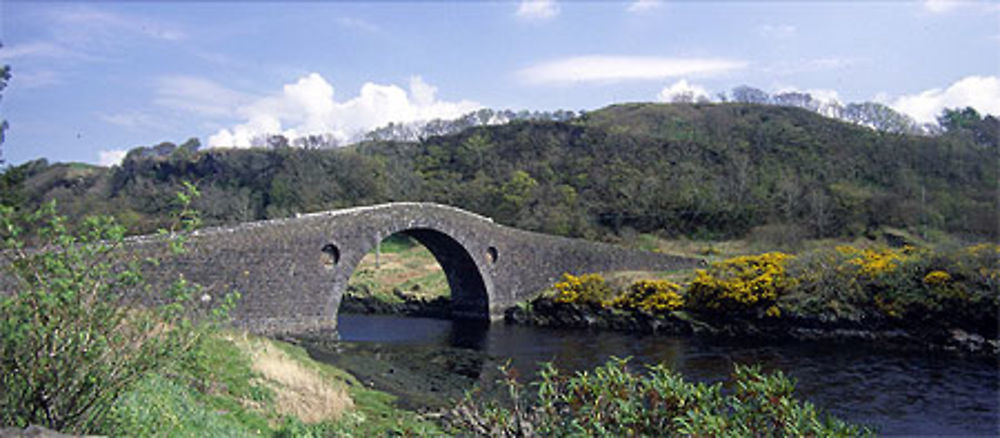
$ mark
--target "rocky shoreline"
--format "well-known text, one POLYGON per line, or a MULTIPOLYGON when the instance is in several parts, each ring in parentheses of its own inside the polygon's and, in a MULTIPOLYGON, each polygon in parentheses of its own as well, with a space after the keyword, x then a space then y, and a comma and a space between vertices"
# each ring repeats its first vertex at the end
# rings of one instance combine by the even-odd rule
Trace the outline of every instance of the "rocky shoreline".
POLYGON ((443 296, 427 299, 404 293, 396 290, 393 295, 400 300, 391 302, 379 297, 369 294, 358 294, 348 293, 344 295, 339 312, 351 314, 399 315, 404 316, 449 319, 451 315, 451 301, 449 297, 443 296))
POLYGON ((883 348, 904 351, 923 351, 942 352, 994 360, 1000 357, 1000 340, 956 328, 946 329, 935 327, 903 326, 885 320, 873 321, 832 321, 814 317, 757 318, 741 317, 713 317, 681 311, 654 313, 638 310, 631 311, 570 303, 561 303, 548 299, 540 299, 507 310, 505 320, 510 323, 541 326, 622 331, 649 334, 684 335, 786 341, 821 341, 839 343, 863 342, 883 348))
MULTIPOLYGON (((714 317, 681 311, 656 313, 639 310, 624 310, 583 304, 561 303, 550 299, 542 298, 507 310, 505 318, 506 323, 551 327, 621 331, 632 333, 733 338, 747 338, 756 340, 797 341, 819 341, 839 343, 862 342, 891 350, 940 352, 989 359, 1000 359, 1000 340, 957 328, 924 327, 914 324, 907 325, 895 324, 887 320, 835 320, 803 316, 789 316, 780 318, 714 317)), ((340 307, 343 313, 393 315, 448 319, 451 311, 450 299, 444 296, 428 299, 397 292, 398 302, 389 302, 382 298, 371 295, 346 294, 340 307)))

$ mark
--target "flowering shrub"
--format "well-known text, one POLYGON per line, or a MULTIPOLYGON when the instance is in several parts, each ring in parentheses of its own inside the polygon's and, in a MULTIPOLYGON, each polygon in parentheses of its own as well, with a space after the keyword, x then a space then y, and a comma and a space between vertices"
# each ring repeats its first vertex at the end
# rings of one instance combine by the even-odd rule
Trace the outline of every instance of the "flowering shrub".
POLYGON ((951 276, 947 272, 939 270, 934 270, 924 276, 923 283, 927 285, 932 287, 936 287, 943 286, 947 284, 952 280, 951 276))
POLYGON ((883 247, 860 249, 849 246, 839 246, 835 249, 848 258, 848 263, 857 266, 860 274, 871 278, 875 278, 884 275, 893 273, 912 256, 917 252, 913 247, 908 246, 899 250, 883 247))
POLYGON ((672 311, 681 308, 685 302, 679 293, 681 286, 675 283, 664 280, 641 280, 631 284, 624 292, 613 301, 615 307, 627 309, 639 309, 656 312, 672 311))
POLYGON ((566 273, 563 276, 563 281, 559 282, 554 285, 556 292, 555 301, 562 303, 572 303, 604 305, 614 294, 612 289, 601 275, 594 273, 577 276, 566 273))
POLYGON ((715 263, 707 270, 697 270, 695 280, 690 284, 685 301, 685 306, 694 310, 743 313, 754 310, 763 309, 768 316, 777 316, 781 313, 776 307, 772 309, 780 295, 796 284, 795 280, 787 275, 785 267, 787 261, 795 257, 779 252, 773 252, 754 256, 742 256, 715 263))

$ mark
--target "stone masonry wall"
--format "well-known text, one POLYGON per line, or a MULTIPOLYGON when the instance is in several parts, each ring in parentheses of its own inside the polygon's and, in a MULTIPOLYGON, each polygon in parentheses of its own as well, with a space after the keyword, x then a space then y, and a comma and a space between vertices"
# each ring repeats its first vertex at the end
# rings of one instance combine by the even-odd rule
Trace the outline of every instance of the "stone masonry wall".
POLYGON ((298 217, 199 230, 190 239, 187 253, 163 258, 166 250, 157 237, 142 237, 129 240, 129 252, 136 257, 159 255, 163 262, 147 276, 160 288, 180 275, 205 287, 208 294, 217 297, 233 289, 243 295, 232 315, 235 326, 266 334, 336 329, 338 306, 351 274, 362 258, 381 240, 400 231, 419 239, 437 257, 448 278, 454 303, 461 316, 496 319, 509 307, 529 299, 560 278, 561 274, 621 270, 665 270, 698 265, 697 260, 662 254, 630 250, 611 245, 528 232, 495 224, 489 219, 456 208, 428 203, 395 203, 309 214, 298 217))

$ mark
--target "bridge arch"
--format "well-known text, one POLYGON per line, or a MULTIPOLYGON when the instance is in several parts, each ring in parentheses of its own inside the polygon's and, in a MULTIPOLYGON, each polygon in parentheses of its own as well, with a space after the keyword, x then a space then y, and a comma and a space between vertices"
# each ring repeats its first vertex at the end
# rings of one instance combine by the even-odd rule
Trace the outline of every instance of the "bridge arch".
MULTIPOLYGON (((412 238, 427 249, 433 256, 445 275, 450 292, 452 317, 467 319, 490 319, 490 291, 493 286, 492 277, 488 274, 489 267, 484 262, 483 257, 474 257, 469 248, 445 231, 427 227, 415 227, 379 233, 372 239, 363 239, 354 243, 362 243, 358 248, 352 248, 350 252, 353 256, 344 267, 344 271, 349 279, 357 269, 363 257, 367 254, 381 241, 393 235, 402 235, 412 238), (361 257, 355 257, 360 253, 361 257)), ((339 253, 339 246, 328 244, 335 247, 339 253)), ((337 289, 334 293, 342 292, 337 289)))

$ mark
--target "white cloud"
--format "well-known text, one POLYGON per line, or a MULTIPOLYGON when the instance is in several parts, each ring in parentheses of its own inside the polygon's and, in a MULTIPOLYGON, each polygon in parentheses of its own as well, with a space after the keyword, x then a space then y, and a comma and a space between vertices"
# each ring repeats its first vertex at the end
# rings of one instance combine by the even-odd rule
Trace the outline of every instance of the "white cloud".
POLYGON ((0 47, 0 60, 10 60, 18 58, 28 58, 32 57, 41 58, 83 58, 87 56, 73 51, 59 45, 49 42, 38 41, 36 42, 0 47))
POLYGON ((98 114, 100 119, 108 123, 125 128, 146 130, 155 129, 164 129, 162 119, 146 113, 135 111, 130 112, 125 112, 110 114, 98 114))
POLYGON ((362 19, 351 17, 340 17, 335 20, 336 23, 341 26, 348 29, 357 30, 370 33, 378 32, 381 30, 379 26, 362 19))
POLYGON ((121 164, 122 161, 127 154, 127 150, 100 150, 99 153, 99 165, 103 166, 108 167, 121 164))
POLYGON ((711 100, 709 93, 704 87, 688 83, 686 79, 681 79, 673 84, 662 89, 657 96, 658 100, 664 102, 692 102, 705 100, 706 101, 711 100))
POLYGON ((156 96, 153 103, 170 108, 183 110, 205 116, 226 117, 234 117, 239 115, 238 110, 240 106, 252 100, 250 96, 227 88, 210 80, 192 76, 176 75, 158 78, 156 85, 156 96))
POLYGON ((947 13, 962 5, 968 3, 963 1, 949 0, 925 0, 922 5, 926 11, 937 14, 947 13))
POLYGON ((631 13, 641 13, 659 8, 662 4, 662 0, 636 0, 630 3, 626 10, 631 13))
POLYGON ((797 30, 796 26, 787 24, 775 25, 768 24, 758 27, 758 33, 764 37, 774 39, 786 39, 795 37, 797 30))
POLYGON ((398 86, 367 83, 362 86, 359 96, 343 101, 336 101, 334 87, 317 73, 311 73, 290 84, 285 85, 280 93, 255 100, 241 106, 238 111, 246 121, 229 129, 222 129, 208 139, 208 145, 212 147, 252 147, 254 139, 263 135, 280 134, 292 139, 308 135, 332 134, 339 142, 348 142, 370 130, 394 122, 410 122, 437 119, 455 118, 481 107, 478 103, 467 101, 450 102, 438 100, 436 88, 428 84, 419 77, 410 78, 409 92, 398 86))
POLYGON ((521 0, 516 14, 518 18, 531 21, 542 21, 554 18, 560 13, 560 7, 555 0, 521 0))
POLYGON ((1000 115, 1000 76, 968 76, 957 81, 944 89, 938 88, 924 91, 914 95, 904 95, 891 101, 890 106, 898 111, 906 114, 921 123, 936 123, 936 118, 945 108, 972 107, 981 113, 1000 115))
POLYGON ((778 61, 762 67, 760 70, 770 75, 783 76, 820 71, 840 70, 852 67, 862 61, 858 59, 832 56, 826 57, 809 59, 787 60, 778 61))
POLYGON ((546 62, 520 70, 517 75, 526 82, 536 84, 547 83, 615 82, 629 80, 659 80, 684 76, 717 74, 742 69, 748 64, 742 61, 725 59, 647 57, 613 56, 598 56, 562 58, 546 62))
POLYGON ((40 88, 62 83, 63 82, 59 74, 51 70, 41 70, 37 71, 31 71, 19 72, 16 76, 16 80, 11 82, 10 84, 11 88, 24 89, 40 88))
POLYGON ((56 35, 61 41, 69 41, 84 45, 91 43, 96 40, 117 40, 138 35, 148 38, 166 41, 178 41, 186 38, 186 34, 182 31, 164 23, 162 19, 151 20, 143 17, 103 11, 96 8, 75 6, 67 8, 54 8, 49 11, 49 17, 58 27, 56 35))

